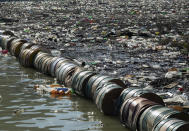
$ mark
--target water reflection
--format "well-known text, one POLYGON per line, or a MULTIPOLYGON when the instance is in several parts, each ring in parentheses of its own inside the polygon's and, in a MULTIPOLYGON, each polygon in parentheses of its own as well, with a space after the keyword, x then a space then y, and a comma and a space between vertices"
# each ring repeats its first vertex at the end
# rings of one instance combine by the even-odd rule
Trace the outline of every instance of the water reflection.
POLYGON ((18 62, 14 57, 6 57, 0 56, 0 131, 12 131, 10 130, 23 131, 32 130, 39 131, 37 130, 44 131, 50 130, 61 131, 81 130, 83 131, 87 130, 96 131, 113 131, 117 130, 121 131, 126 129, 122 127, 118 119, 105 116, 96 108, 95 104, 90 101, 84 99, 79 97, 75 96, 59 98, 52 98, 48 95, 41 95, 35 92, 32 87, 37 83, 43 83, 44 80, 53 81, 53 78, 51 78, 35 71, 36 70, 21 67, 18 62))

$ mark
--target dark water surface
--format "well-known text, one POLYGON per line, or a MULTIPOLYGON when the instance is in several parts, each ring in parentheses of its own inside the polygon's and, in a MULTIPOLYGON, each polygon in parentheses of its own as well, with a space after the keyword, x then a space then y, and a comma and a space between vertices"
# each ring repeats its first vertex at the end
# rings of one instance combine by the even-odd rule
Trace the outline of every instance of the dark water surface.
POLYGON ((34 131, 53 130, 57 131, 61 130, 66 131, 77 130, 77 131, 81 130, 102 131, 116 131, 114 130, 123 131, 128 130, 124 128, 119 121, 119 118, 114 117, 104 116, 97 108, 94 103, 91 102, 80 97, 75 96, 59 98, 53 98, 48 95, 41 95, 33 90, 33 85, 36 84, 44 83, 44 79, 45 80, 53 82, 53 78, 51 78, 42 74, 38 73, 34 70, 21 67, 18 61, 13 57, 9 57, 0 56, 0 119, 0 131, 30 131, 28 130, 34 131))

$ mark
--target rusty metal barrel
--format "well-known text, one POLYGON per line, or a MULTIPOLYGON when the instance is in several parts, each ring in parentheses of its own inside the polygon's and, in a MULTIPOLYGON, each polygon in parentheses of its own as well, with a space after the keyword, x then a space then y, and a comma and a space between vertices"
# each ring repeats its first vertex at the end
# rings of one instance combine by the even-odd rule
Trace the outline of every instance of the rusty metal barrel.
POLYGON ((20 52, 19 56, 19 60, 20 64, 26 67, 33 67, 34 65, 35 56, 40 52, 40 49, 38 48, 34 49, 26 49, 21 52, 20 52))
POLYGON ((52 57, 51 62, 50 60, 47 67, 48 73, 48 74, 52 76, 51 73, 51 67, 52 63, 59 57, 52 57))
POLYGON ((20 64, 26 67, 33 67, 34 65, 35 58, 36 56, 39 52, 43 52, 46 53, 51 54, 50 50, 47 49, 42 47, 39 45, 33 44, 35 45, 29 46, 30 45, 26 46, 28 48, 21 50, 21 51, 19 55, 19 60, 20 64))
POLYGON ((53 56, 51 54, 43 52, 39 52, 36 56, 34 62, 34 67, 43 73, 47 74, 51 73, 49 71, 49 67, 51 63, 51 61, 53 58, 53 56))
POLYGON ((124 101, 131 98, 131 97, 135 97, 137 96, 145 98, 160 104, 163 105, 165 105, 162 98, 159 96, 155 94, 148 90, 146 90, 139 88, 127 88, 123 90, 119 98, 118 109, 119 110, 121 106, 124 101))
POLYGON ((125 84, 119 79, 108 76, 102 75, 97 74, 90 78, 87 84, 87 90, 88 88, 86 95, 87 93, 87 97, 91 99, 95 100, 94 95, 97 87, 100 88, 105 84, 108 82, 116 83, 118 85, 124 88, 125 88, 125 84))
POLYGON ((70 80, 71 78, 72 79, 74 73, 77 69, 78 67, 79 69, 79 66, 72 63, 69 63, 66 62, 62 63, 58 69, 57 69, 55 74, 58 81, 62 83, 66 86, 71 86, 71 80, 70 80), (69 80, 67 79, 70 78, 70 79, 69 80), (67 81, 65 81, 66 79, 67 81))
POLYGON ((45 74, 49 74, 49 67, 53 58, 52 56, 48 57, 45 57, 47 58, 43 59, 41 67, 41 72, 45 74))
MULTIPOLYGON (((92 76, 89 80, 87 84, 87 89, 86 94, 88 98, 92 99, 92 86, 95 81, 97 78, 103 76, 99 74, 92 76)), ((107 75, 107 77, 108 77, 108 76, 107 75)))
POLYGON ((170 119, 166 119, 161 121, 153 127, 152 131, 188 131, 189 129, 189 123, 185 121, 173 118, 168 118, 170 119))
POLYGON ((98 108, 102 112, 106 115, 116 115, 116 104, 117 100, 123 89, 124 88, 114 83, 110 83, 110 82, 106 84, 96 92, 97 96, 96 94, 95 102, 98 108))
POLYGON ((35 45, 36 44, 32 43, 27 42, 23 44, 20 50, 21 53, 24 49, 28 49, 35 45))
POLYGON ((20 53, 22 45, 27 42, 26 40, 22 39, 15 39, 11 42, 10 47, 10 54, 13 56, 18 57, 20 53))
POLYGON ((51 72, 50 70, 51 74, 50 72, 51 76, 55 77, 53 76, 57 76, 55 74, 57 70, 62 64, 67 63, 75 63, 70 59, 69 59, 62 57, 57 57, 57 59, 53 59, 53 61, 51 63, 50 68, 51 72))
POLYGON ((160 104, 153 101, 151 101, 145 98, 139 97, 133 97, 128 99, 122 104, 122 105, 120 109, 120 119, 121 123, 122 123, 126 126, 134 130, 138 130, 139 124, 139 119, 143 111, 144 111, 149 107, 154 105, 158 105, 160 104))
POLYGON ((157 106, 152 106, 145 110, 142 114, 139 121, 139 126, 140 124, 139 130, 141 131, 145 130, 146 131, 152 131, 153 127, 158 123, 163 120, 169 118, 175 118, 180 119, 185 121, 189 121, 189 115, 183 112, 180 112, 175 110, 171 108, 166 107, 159 105, 155 105, 157 106))
POLYGON ((34 63, 34 66, 37 70, 41 64, 40 61, 44 56, 49 56, 49 54, 44 52, 40 52, 36 55, 34 63))
POLYGON ((87 86, 87 83, 90 78, 96 74, 97 73, 92 72, 94 71, 81 70, 79 71, 78 71, 75 73, 74 74, 72 79, 71 86, 74 90, 75 93, 81 96, 87 97, 85 96, 87 96, 86 92, 87 88, 86 90, 87 86))

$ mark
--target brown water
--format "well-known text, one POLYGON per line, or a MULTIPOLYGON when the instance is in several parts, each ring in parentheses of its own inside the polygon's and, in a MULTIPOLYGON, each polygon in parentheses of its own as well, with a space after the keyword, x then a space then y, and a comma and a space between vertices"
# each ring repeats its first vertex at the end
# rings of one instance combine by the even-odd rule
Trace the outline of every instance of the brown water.
POLYGON ((60 131, 58 130, 67 131, 75 130, 80 131, 80 130, 101 131, 116 131, 114 130, 122 131, 126 131, 125 127, 123 127, 119 121, 119 118, 106 116, 98 110, 95 104, 78 96, 64 97, 60 99, 58 98, 51 98, 48 94, 44 95, 35 92, 32 87, 36 84, 44 83, 44 79, 45 80, 52 82, 53 78, 44 75, 32 69, 28 68, 21 67, 18 61, 13 57, 7 56, 9 57, 0 56, 0 131, 36 131, 40 130, 41 131, 53 130, 60 131))

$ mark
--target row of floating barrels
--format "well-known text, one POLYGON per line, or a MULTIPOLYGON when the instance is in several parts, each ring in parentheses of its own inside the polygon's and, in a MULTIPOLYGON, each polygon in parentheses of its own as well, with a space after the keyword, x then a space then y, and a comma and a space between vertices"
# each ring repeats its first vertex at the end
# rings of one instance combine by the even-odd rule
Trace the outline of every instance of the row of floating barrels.
POLYGON ((118 115, 122 124, 127 127, 133 130, 142 131, 184 131, 189 129, 189 117, 186 113, 180 112, 170 108, 166 107, 161 97, 147 90, 144 90, 140 88, 127 88, 123 82, 119 79, 104 75, 99 74, 93 71, 88 70, 84 68, 77 62, 72 59, 61 57, 54 57, 49 50, 38 45, 30 43, 25 40, 12 36, 0 35, 0 45, 3 49, 7 49, 11 55, 17 57, 21 65, 25 67, 32 67, 43 73, 57 78, 58 81, 68 87, 72 87, 75 93, 86 98, 92 100, 96 104, 98 109, 107 115, 118 115))

